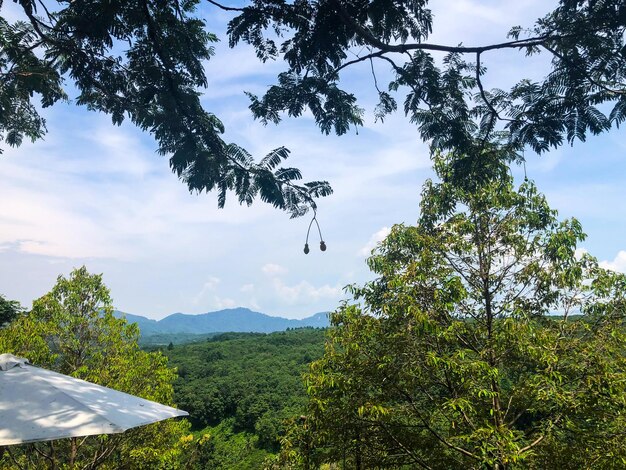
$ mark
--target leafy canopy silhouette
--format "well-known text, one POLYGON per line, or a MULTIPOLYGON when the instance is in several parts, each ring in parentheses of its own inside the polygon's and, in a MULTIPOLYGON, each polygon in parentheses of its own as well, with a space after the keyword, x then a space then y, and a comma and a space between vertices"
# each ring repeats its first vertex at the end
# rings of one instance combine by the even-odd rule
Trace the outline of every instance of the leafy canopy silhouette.
MULTIPOLYGON (((369 62, 379 103, 374 111, 379 120, 400 108, 435 150, 464 151, 460 165, 471 165, 489 145, 497 145, 505 162, 520 161, 522 149, 528 147, 539 153, 619 126, 626 117, 626 5, 620 0, 593 1, 561 0, 554 10, 527 29, 515 25, 501 42, 476 46, 450 45, 427 42, 435 24, 427 0, 252 0, 237 8, 207 0, 212 6, 234 14, 227 27, 231 47, 243 41, 252 45, 261 61, 283 58, 286 68, 262 97, 249 94, 253 115, 265 122, 279 122, 284 114, 297 117, 310 110, 322 132, 342 134, 363 123, 364 113, 352 92, 342 88, 341 73, 361 62, 369 62), (485 89, 483 58, 494 50, 530 55, 544 53, 551 57, 550 71, 542 81, 521 80, 509 89, 485 89), (373 65, 380 62, 388 68, 386 87, 373 65)), ((11 22, 0 17, 0 137, 7 145, 18 146, 25 137, 34 140, 43 137, 47 127, 34 102, 37 96, 43 108, 68 99, 67 84, 77 89, 76 103, 108 114, 116 125, 127 119, 154 136, 161 154, 169 156, 171 169, 193 192, 218 191, 218 205, 223 208, 228 191, 234 192, 240 203, 251 204, 256 197, 297 217, 316 207, 315 199, 332 193, 327 181, 302 182, 299 170, 280 166, 290 153, 282 146, 258 161, 237 144, 223 141, 224 124, 200 103, 201 90, 209 86, 204 65, 214 53, 213 44, 217 39, 198 14, 198 0, 134 0, 109 2, 50 0, 18 0, 26 21, 11 22)))

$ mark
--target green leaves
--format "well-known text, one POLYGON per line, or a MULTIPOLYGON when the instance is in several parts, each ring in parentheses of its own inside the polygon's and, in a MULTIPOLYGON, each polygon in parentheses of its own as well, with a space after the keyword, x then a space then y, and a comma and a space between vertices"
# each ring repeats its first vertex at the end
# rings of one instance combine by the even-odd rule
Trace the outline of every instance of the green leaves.
POLYGON ((26 23, 20 22, 12 24, 0 17, 0 88, 0 140, 11 146, 19 146, 25 137, 34 140, 42 137, 46 130, 45 121, 38 113, 31 99, 37 93, 41 98, 41 105, 45 107, 66 98, 62 85, 62 78, 54 65, 35 54, 34 48, 38 43, 33 30, 26 23))
MULTIPOLYGON (((295 183, 303 177, 298 169, 279 167, 280 163, 289 156, 289 150, 283 147, 277 148, 271 152, 258 163, 254 162, 248 152, 233 143, 226 148, 229 159, 225 164, 228 169, 225 175, 219 181, 216 177, 204 175, 201 187, 195 187, 196 181, 194 173, 184 177, 188 184, 199 192, 217 189, 218 193, 218 207, 225 207, 227 192, 231 190, 237 194, 240 204, 251 205, 257 196, 263 201, 283 210, 290 212, 292 218, 303 215, 311 208, 317 208, 314 199, 332 194, 332 189, 326 181, 318 181, 301 184, 295 183)), ((193 165, 195 171, 198 162, 193 165)))
MULTIPOLYGON (((287 150, 283 148, 273 151, 270 158, 256 164, 244 150, 223 140, 224 126, 217 116, 204 109, 200 102, 200 90, 208 86, 204 63, 213 56, 216 36, 206 31, 204 22, 196 14, 197 1, 165 2, 154 0, 135 0, 128 2, 48 2, 39 11, 29 1, 21 4, 30 22, 10 24, 4 19, 0 19, 0 111, 0 139, 13 146, 19 146, 25 137, 36 140, 46 133, 45 121, 38 114, 33 101, 34 95, 40 95, 43 107, 67 98, 63 89, 63 79, 70 81, 77 91, 76 104, 110 115, 113 123, 118 125, 127 119, 156 138, 159 153, 170 157, 170 169, 194 192, 218 191, 218 207, 224 207, 227 192, 234 191, 240 203, 251 204, 257 193, 265 201, 298 217, 314 206, 313 198, 322 197, 289 183, 297 176, 294 172, 275 174, 277 161, 286 159, 287 150)), ((337 111, 337 107, 327 104, 322 116, 337 111)), ((264 56, 273 54, 270 44, 264 56)), ((328 94, 337 93, 330 86, 328 94)), ((348 113, 353 110, 338 110, 348 113)))
MULTIPOLYGON (((34 301, 32 310, 11 323, 8 327, 0 330, 0 349, 27 358, 35 365, 48 368, 105 386, 166 404, 172 404, 175 371, 167 367, 166 358, 159 353, 147 353, 140 350, 137 343, 139 332, 136 324, 128 325, 125 319, 114 318, 111 296, 100 275, 91 275, 84 266, 72 271, 68 277, 59 276, 55 285, 49 293, 34 301)), ((44 443, 35 450, 27 445, 12 448, 11 464, 8 456, 0 457, 2 467, 12 467, 16 459, 24 466, 40 468, 50 465, 58 467, 92 467, 96 464, 113 468, 170 468, 177 462, 181 466, 179 440, 189 428, 186 421, 170 421, 125 432, 124 437, 106 436, 87 437, 77 446, 72 446, 77 442, 67 439, 54 441, 50 448, 44 443)))
POLYGON ((435 154, 436 171, 441 181, 425 183, 418 226, 395 226, 367 262, 378 277, 364 286, 351 288, 356 303, 342 305, 331 317, 333 325, 323 358, 312 364, 306 379, 310 398, 307 437, 300 442, 300 457, 313 459, 318 464, 343 462, 346 467, 393 468, 399 466, 437 468, 606 468, 626 452, 620 432, 626 411, 626 340, 625 317, 626 276, 601 269, 593 256, 576 257, 576 244, 585 237, 577 220, 560 221, 530 180, 516 187, 509 173, 501 170, 501 160, 495 151, 483 156, 494 165, 484 178, 460 185, 453 176, 460 154, 435 154), (311 448, 328 450, 314 453, 311 448))
POLYGON ((561 1, 555 9, 530 28, 513 27, 508 36, 513 40, 470 47, 461 45, 428 43, 427 39, 433 28, 433 19, 427 1, 356 0, 317 2, 301 0, 292 4, 270 1, 254 0, 229 23, 230 46, 242 41, 251 44, 262 59, 282 55, 288 66, 262 98, 251 96, 253 114, 264 122, 279 122, 281 112, 300 117, 306 107, 313 113, 322 132, 345 133, 349 127, 360 125, 359 111, 351 92, 339 88, 341 72, 363 61, 380 61, 392 75, 387 87, 380 87, 375 74, 373 80, 380 99, 373 113, 378 120, 396 109, 396 101, 403 102, 406 117, 418 126, 422 139, 430 141, 435 150, 452 151, 479 143, 495 142, 513 152, 528 146, 539 153, 607 130, 623 121, 626 78, 623 7, 620 1, 586 2, 561 1), (523 79, 509 90, 484 88, 482 81, 487 72, 482 62, 493 50, 548 54, 552 61, 551 70, 543 81, 533 82, 523 79), (438 52, 448 53, 440 67, 432 57, 438 52), (275 42, 281 38, 283 42, 279 48, 275 42))
POLYGON ((0 295, 0 328, 5 326, 12 321, 18 318, 22 314, 24 310, 18 301, 7 300, 3 295, 0 295))
POLYGON ((379 104, 376 106, 375 113, 376 120, 384 121, 385 116, 397 110, 397 104, 395 100, 389 93, 385 92, 379 92, 379 104))
POLYGON ((353 126, 362 125, 363 110, 356 105, 356 97, 340 89, 333 83, 329 83, 323 79, 318 69, 311 69, 305 74, 294 72, 283 73, 278 76, 279 85, 272 86, 261 99, 252 94, 247 93, 251 100, 250 108, 254 116, 260 119, 265 124, 272 122, 276 124, 280 122, 282 112, 286 112, 291 118, 301 116, 306 107, 311 111, 317 124, 323 133, 328 134, 333 131, 338 135, 343 135, 353 126))

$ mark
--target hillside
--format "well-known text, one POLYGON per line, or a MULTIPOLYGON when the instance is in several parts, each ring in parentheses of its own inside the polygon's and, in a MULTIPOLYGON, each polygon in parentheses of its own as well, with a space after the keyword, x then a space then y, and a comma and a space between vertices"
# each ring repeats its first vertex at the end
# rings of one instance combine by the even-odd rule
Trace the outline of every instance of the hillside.
POLYGON ((175 401, 179 407, 188 411, 195 432, 211 434, 213 448, 210 461, 206 467, 218 470, 237 468, 261 468, 264 458, 278 450, 280 436, 284 433, 286 420, 304 413, 306 404, 306 391, 302 376, 307 371, 309 362, 322 357, 326 331, 308 328, 268 334, 228 333, 219 335, 201 343, 189 344, 167 348, 162 352, 169 357, 169 365, 178 368, 179 377, 174 386, 175 401))

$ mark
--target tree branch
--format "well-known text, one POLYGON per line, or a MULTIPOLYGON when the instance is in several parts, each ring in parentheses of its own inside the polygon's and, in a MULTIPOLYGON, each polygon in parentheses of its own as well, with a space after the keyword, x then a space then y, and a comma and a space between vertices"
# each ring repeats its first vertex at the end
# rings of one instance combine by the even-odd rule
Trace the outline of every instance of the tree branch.
POLYGON ((457 446, 449 442, 429 425, 427 421, 422 415, 416 406, 411 396, 399 387, 396 387, 397 391, 404 396, 417 416, 423 424, 426 430, 427 430, 438 440, 447 447, 475 460, 480 460, 480 458, 474 454, 467 450, 457 446))
POLYGON ((417 464, 421 467, 427 470, 431 470, 433 469, 429 466, 420 458, 406 446, 402 442, 398 440, 394 434, 388 430, 386 426, 382 423, 378 423, 380 426, 395 443, 417 464))
POLYGON ((349 61, 336 68, 331 74, 332 75, 336 74, 343 69, 360 62, 370 59, 383 56, 387 52, 381 51, 376 52, 368 54, 349 61))
POLYGON ((217 2, 214 0, 206 0, 209 2, 208 3, 212 4, 225 11, 234 11, 243 12, 246 10, 243 8, 229 7, 221 4, 217 2))
POLYGON ((531 449, 537 445, 544 440, 545 436, 545 434, 540 436, 534 441, 530 444, 522 448, 518 451, 518 454, 521 454, 531 449))
POLYGON ((330 0, 336 7, 340 16, 344 23, 351 27, 360 38, 364 40, 372 46, 386 52, 392 52, 403 53, 412 50, 426 50, 456 53, 479 53, 492 50, 511 48, 523 48, 542 45, 546 40, 558 38, 549 34, 543 35, 530 38, 499 43, 483 46, 468 47, 462 46, 450 46, 437 44, 423 43, 409 43, 395 45, 386 43, 377 38, 368 28, 355 21, 339 0, 330 0))

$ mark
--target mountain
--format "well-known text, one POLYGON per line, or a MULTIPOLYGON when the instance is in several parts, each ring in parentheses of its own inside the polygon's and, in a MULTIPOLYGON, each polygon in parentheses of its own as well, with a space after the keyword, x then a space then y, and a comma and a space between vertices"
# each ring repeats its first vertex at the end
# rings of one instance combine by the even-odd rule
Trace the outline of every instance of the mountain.
POLYGON ((114 315, 119 318, 125 318, 130 323, 137 323, 137 324, 143 337, 144 336, 159 334, 160 330, 158 323, 156 320, 146 318, 146 317, 131 314, 119 311, 115 311, 114 315))
POLYGON ((125 317, 129 323, 137 323, 143 337, 160 334, 175 334, 179 333, 192 334, 203 334, 221 332, 254 332, 267 333, 286 330, 288 328, 312 327, 323 328, 329 326, 328 313, 323 311, 301 320, 297 320, 271 316, 240 307, 201 314, 194 314, 174 313, 160 320, 153 320, 145 317, 118 311, 114 312, 117 317, 125 317))

